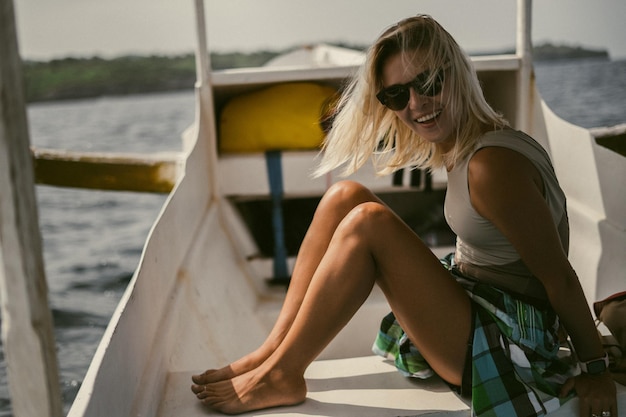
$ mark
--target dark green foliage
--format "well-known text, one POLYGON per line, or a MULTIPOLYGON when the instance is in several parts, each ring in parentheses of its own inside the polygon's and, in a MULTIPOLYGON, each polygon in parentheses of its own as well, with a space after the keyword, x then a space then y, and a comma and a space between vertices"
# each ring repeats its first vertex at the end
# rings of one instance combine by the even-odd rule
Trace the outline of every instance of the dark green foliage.
POLYGON ((571 59, 596 58, 605 59, 609 59, 608 51, 599 49, 597 50, 584 48, 579 46, 556 45, 549 43, 543 44, 533 48, 533 55, 535 60, 539 61, 571 59))
POLYGON ((187 89, 193 88, 195 77, 195 63, 194 56, 190 54, 176 57, 154 56, 147 57, 129 56, 106 60, 97 57, 91 58, 68 58, 43 62, 25 61, 24 66, 25 93, 27 102, 50 100, 85 98, 106 95, 118 95, 187 89))
MULTIPOLYGON (((119 95, 192 89, 196 80, 195 67, 195 58, 193 54, 176 56, 127 56, 106 60, 98 57, 88 58, 70 58, 58 59, 46 62, 25 61, 23 65, 26 98, 28 102, 55 100, 88 98, 109 95, 119 95)), ((214 69, 219 69, 261 65, 279 53, 273 52, 260 52, 251 54, 234 53, 222 54, 212 54, 212 65, 214 69)))

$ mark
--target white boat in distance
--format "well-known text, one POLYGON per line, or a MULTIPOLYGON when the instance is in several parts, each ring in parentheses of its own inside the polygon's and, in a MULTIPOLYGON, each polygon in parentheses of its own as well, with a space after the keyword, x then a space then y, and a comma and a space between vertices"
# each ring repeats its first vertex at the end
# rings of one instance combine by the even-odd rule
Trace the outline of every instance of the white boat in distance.
MULTIPOLYGON (((327 49, 320 65, 277 66, 210 72, 206 43, 202 0, 197 1, 198 32, 196 121, 184 134, 184 148, 179 177, 151 230, 138 267, 104 335, 68 416, 73 417, 146 416, 203 416, 217 414, 201 405, 190 391, 190 375, 208 368, 223 366, 256 348, 269 332, 282 303, 285 288, 269 284, 267 279, 290 268, 300 236, 316 203, 335 176, 311 180, 317 150, 283 150, 272 163, 263 152, 243 153, 218 152, 218 119, 231 97, 286 83, 312 83, 339 88, 355 71, 354 63, 339 66, 329 58, 333 51, 355 59, 354 52, 327 49), (281 198, 283 229, 295 233, 281 235, 279 226, 272 229, 273 197, 281 198)), ((597 300, 626 289, 624 274, 626 267, 626 157, 600 144, 592 132, 561 120, 546 105, 535 88, 529 51, 529 2, 520 1, 517 54, 479 57, 472 59, 489 102, 513 123, 541 142, 550 153, 557 174, 568 197, 571 228, 571 262, 581 278, 588 300, 597 300)), ((252 412, 248 416, 469 416, 469 406, 438 379, 411 381, 401 376, 391 364, 371 355, 370 348, 380 320, 390 309, 381 293, 374 291, 364 307, 306 372, 309 395, 302 405, 252 412)), ((452 241, 437 216, 445 190, 445 175, 406 172, 381 179, 365 169, 353 177, 378 192, 393 207, 441 254, 451 251, 452 241)), ((574 399, 553 415, 575 415, 577 403, 574 399)), ((626 388, 618 385, 620 410, 626 410, 626 388)))

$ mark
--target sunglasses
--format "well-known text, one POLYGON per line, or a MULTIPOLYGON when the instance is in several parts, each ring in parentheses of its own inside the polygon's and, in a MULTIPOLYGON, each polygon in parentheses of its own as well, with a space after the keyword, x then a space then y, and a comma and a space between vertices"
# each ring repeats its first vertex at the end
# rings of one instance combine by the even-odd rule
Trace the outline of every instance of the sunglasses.
POLYGON ((430 71, 425 71, 419 74, 411 81, 405 84, 399 84, 390 86, 379 91, 376 95, 381 104, 394 111, 398 111, 404 109, 407 105, 410 98, 410 90, 411 88, 418 94, 423 96, 432 97, 441 93, 443 87, 444 75, 444 71, 439 69, 430 83, 431 75, 430 71))

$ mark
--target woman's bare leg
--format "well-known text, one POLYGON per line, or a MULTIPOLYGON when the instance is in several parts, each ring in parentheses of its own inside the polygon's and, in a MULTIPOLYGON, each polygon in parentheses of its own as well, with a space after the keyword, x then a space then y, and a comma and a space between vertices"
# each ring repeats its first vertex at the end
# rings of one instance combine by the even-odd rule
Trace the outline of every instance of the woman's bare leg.
POLYGON ((202 374, 193 376, 192 380, 197 386, 231 378, 254 369, 268 358, 283 340, 292 323, 299 309, 312 277, 328 247, 330 241, 337 227, 344 217, 356 206, 366 201, 381 201, 366 188, 356 182, 348 181, 343 181, 332 186, 320 202, 310 226, 302 243, 294 268, 287 295, 276 322, 272 330, 263 344, 256 350, 223 368, 207 370, 202 374))
POLYGON ((364 203, 353 210, 342 220, 312 278, 295 318, 282 342, 262 364, 253 370, 229 380, 208 384, 195 393, 205 404, 225 413, 239 413, 256 409, 302 402, 307 394, 303 376, 305 369, 350 319, 365 300, 376 282, 381 286, 397 318, 409 336, 437 373, 451 383, 460 384, 465 360, 466 346, 470 330, 470 302, 464 291, 454 280, 430 251, 408 227, 387 208, 377 203, 364 203))

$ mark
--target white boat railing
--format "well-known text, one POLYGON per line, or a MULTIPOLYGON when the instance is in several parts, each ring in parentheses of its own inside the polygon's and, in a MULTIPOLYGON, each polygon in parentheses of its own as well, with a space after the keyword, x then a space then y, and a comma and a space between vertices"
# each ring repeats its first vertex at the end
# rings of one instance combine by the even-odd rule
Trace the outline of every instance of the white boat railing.
MULTIPOLYGON (((194 125, 199 129, 205 129, 209 131, 203 132, 203 136, 207 138, 207 145, 209 154, 208 167, 209 187, 212 201, 218 197, 219 187, 218 163, 216 137, 216 126, 214 105, 213 90, 211 86, 211 71, 210 56, 208 50, 205 19, 204 0, 195 0, 197 41, 196 46, 196 93, 197 100, 196 107, 196 121, 194 125)), ((189 149, 191 144, 186 144, 189 149)))
POLYGON ((0 5, 0 250, 0 302, 2 310, 2 340, 6 361, 13 412, 18 416, 58 417, 62 415, 61 399, 51 311, 49 307, 35 194, 32 162, 28 145, 29 141, 25 102, 22 87, 21 61, 18 52, 14 10, 12 0, 1 0, 0 5))
POLYGON ((531 101, 530 96, 531 89, 532 63, 532 43, 531 39, 532 15, 532 4, 531 0, 518 0, 517 5, 517 25, 516 48, 516 54, 519 60, 519 69, 517 75, 517 86, 518 102, 516 116, 516 125, 518 129, 529 132, 531 127, 530 124, 531 101))

